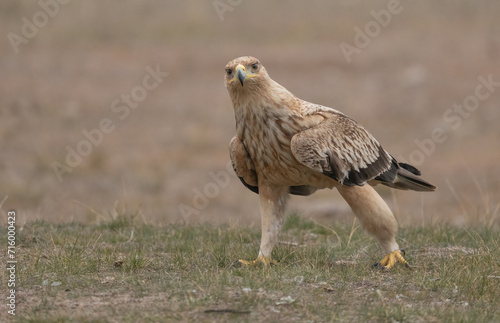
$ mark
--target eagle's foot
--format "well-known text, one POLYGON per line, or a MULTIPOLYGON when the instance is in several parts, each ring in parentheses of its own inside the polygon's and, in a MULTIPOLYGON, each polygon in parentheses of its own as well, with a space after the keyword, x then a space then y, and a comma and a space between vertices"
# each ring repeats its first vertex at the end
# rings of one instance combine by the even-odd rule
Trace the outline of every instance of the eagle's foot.
POLYGON ((392 252, 387 255, 379 262, 373 265, 376 267, 384 269, 391 269, 398 262, 404 264, 407 268, 411 269, 411 267, 406 261, 403 257, 405 255, 405 251, 403 249, 399 249, 392 252))
POLYGON ((269 257, 265 257, 260 255, 253 261, 248 261, 240 259, 241 260, 236 260, 234 264, 232 265, 235 267, 239 267, 246 266, 244 267, 250 266, 254 267, 258 266, 263 267, 268 267, 271 265, 277 265, 277 262, 271 258, 269 257))

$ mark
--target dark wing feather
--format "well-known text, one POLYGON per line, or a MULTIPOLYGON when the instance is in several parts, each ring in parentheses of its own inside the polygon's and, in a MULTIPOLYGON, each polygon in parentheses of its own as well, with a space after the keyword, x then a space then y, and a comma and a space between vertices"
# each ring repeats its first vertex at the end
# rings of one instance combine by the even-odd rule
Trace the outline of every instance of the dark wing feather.
MULTIPOLYGON (((314 193, 317 189, 311 186, 303 185, 301 186, 290 186, 289 189, 289 193, 293 195, 304 196, 308 196, 314 193)), ((242 177, 238 177, 244 186, 253 192, 257 194, 259 194, 259 190, 258 186, 254 186, 250 185, 247 183, 245 181, 242 177)))
POLYGON ((317 189, 311 186, 305 185, 301 185, 303 186, 291 186, 289 189, 289 193, 293 195, 303 196, 307 196, 313 194, 317 189))
POLYGON ((247 183, 245 181, 242 177, 238 177, 244 186, 253 192, 257 194, 259 194, 259 190, 258 186, 254 186, 250 185, 247 183))

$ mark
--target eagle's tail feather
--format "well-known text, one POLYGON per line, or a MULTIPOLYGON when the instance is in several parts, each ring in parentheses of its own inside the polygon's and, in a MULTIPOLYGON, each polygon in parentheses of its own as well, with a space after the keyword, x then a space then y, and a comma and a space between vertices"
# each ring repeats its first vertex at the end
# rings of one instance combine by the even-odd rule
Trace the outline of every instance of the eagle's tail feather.
POLYGON ((420 177, 421 174, 419 170, 413 166, 405 163, 397 163, 394 161, 392 166, 390 170, 376 178, 377 182, 392 188, 403 190, 424 191, 435 191, 436 187, 428 182, 424 180, 420 177))
POLYGON ((436 187, 428 182, 413 174, 405 170, 398 172, 395 183, 395 188, 406 190, 423 191, 435 191, 436 187))

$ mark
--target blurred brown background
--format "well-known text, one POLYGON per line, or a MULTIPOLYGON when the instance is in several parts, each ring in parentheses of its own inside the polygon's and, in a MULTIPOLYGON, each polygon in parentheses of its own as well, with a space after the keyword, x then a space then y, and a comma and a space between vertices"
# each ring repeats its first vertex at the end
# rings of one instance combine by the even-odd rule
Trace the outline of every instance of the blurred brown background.
MULTIPOLYGON (((3 215, 11 208, 18 210, 18 225, 33 220, 94 222, 124 212, 138 212, 145 223, 198 222, 259 224, 258 198, 240 184, 232 172, 227 184, 228 143, 234 133, 233 111, 223 83, 224 66, 231 59, 245 54, 258 57, 274 79, 303 99, 339 109, 363 124, 396 157, 417 163, 425 178, 440 188, 434 193, 393 192, 383 188, 378 189, 390 204, 403 225, 449 223, 457 225, 490 224, 499 222, 500 192, 499 142, 500 136, 500 86, 490 84, 491 91, 481 90, 486 99, 474 99, 480 76, 500 83, 500 3, 495 1, 402 1, 395 6, 393 1, 229 1, 87 1, 59 3, 54 0, 34 1, 3 1, 0 5, 0 24, 3 36, 0 42, 0 200, 7 196, 1 211, 3 215), (82 131, 97 129, 102 119, 110 119, 114 127, 71 172, 65 172, 60 182, 52 167, 65 164, 68 146, 74 150, 86 139, 82 131), (148 90, 145 97, 125 118, 111 109, 113 101, 141 86, 148 67, 157 67, 168 74, 156 89, 148 90), (354 46, 356 32, 367 28, 372 37, 347 60, 340 47, 342 43, 354 46), (397 11, 385 27, 374 18, 393 5, 397 11), (478 102, 472 111, 452 111, 454 104, 461 104, 478 102), (443 129, 438 142, 431 137, 436 128, 443 129), (219 174, 219 183, 213 179, 213 174, 219 174)), ((322 191, 309 198, 293 197, 289 211, 327 223, 335 220, 352 222, 350 211, 337 192, 322 191)))

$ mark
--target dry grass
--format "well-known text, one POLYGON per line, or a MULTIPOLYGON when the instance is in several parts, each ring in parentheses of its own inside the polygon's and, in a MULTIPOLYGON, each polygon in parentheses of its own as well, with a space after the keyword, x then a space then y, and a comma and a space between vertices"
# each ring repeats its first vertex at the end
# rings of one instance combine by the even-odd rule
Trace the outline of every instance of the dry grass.
POLYGON ((375 242, 360 230, 350 230, 343 226, 324 226, 295 215, 288 216, 281 242, 272 255, 280 264, 269 268, 233 268, 233 261, 242 257, 251 258, 257 255, 259 233, 257 229, 249 230, 235 226, 173 225, 162 227, 141 224, 136 217, 122 215, 98 225, 86 226, 79 224, 54 225, 38 221, 23 227, 18 236, 18 261, 20 265, 17 316, 19 322, 87 322, 234 321, 351 322, 355 321, 432 322, 454 321, 467 322, 493 322, 499 320, 498 298, 500 294, 500 231, 486 228, 458 229, 427 227, 403 229, 398 238, 407 249, 407 258, 414 267, 411 271, 401 266, 387 272, 370 268, 381 256, 375 242))

